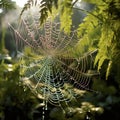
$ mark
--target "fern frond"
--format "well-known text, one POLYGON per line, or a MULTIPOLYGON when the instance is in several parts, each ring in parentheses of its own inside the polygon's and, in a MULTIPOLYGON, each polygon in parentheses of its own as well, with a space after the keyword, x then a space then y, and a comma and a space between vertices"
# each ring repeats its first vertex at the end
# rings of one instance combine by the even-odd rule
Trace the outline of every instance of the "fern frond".
MULTIPOLYGON (((99 9, 98 14, 99 12, 99 14, 103 20, 101 26, 102 24, 101 29, 101 33, 100 40, 98 45, 99 49, 98 53, 96 57, 95 63, 99 62, 98 63, 98 69, 100 69, 100 67, 101 67, 103 63, 106 59, 110 61, 109 62, 106 73, 106 79, 107 79, 110 73, 113 63, 116 63, 117 61, 117 59, 119 59, 117 55, 119 55, 117 51, 119 51, 120 50, 118 46, 119 46, 119 35, 118 35, 120 27, 120 21, 118 16, 119 12, 116 12, 120 10, 120 7, 117 6, 119 6, 119 2, 116 0, 115 1, 111 0, 112 1, 101 1, 101 2, 98 7, 99 9)), ((96 3, 97 5, 97 2, 96 3)))
MULTIPOLYGON (((33 7, 34 1, 35 0, 28 0, 26 4, 24 6, 20 14, 20 18, 22 16, 23 12, 31 8, 32 5, 33 7)), ((36 2, 35 3, 36 5, 36 2)))
POLYGON ((0 0, 0 8, 9 9, 15 9, 15 3, 11 1, 7 0, 0 0))
POLYGON ((70 33, 71 29, 72 21, 72 0, 63 0, 65 1, 60 1, 59 4, 61 13, 60 11, 61 15, 60 16, 61 26, 61 30, 62 28, 65 32, 66 33, 70 33))
POLYGON ((40 16, 39 14, 40 18, 40 25, 42 25, 46 20, 48 16, 49 11, 51 14, 52 12, 52 6, 55 6, 57 9, 58 5, 58 0, 40 0, 42 1, 36 0, 28 0, 26 4, 24 6, 20 14, 21 17, 23 13, 27 10, 33 6, 39 6, 39 12, 40 16))

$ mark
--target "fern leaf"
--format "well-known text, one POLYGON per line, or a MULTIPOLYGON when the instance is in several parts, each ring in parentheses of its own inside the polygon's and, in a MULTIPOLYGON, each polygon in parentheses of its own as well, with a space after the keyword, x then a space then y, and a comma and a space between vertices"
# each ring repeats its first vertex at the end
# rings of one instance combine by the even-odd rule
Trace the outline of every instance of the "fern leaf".
POLYGON ((106 56, 102 56, 99 60, 98 65, 98 70, 100 70, 102 65, 103 65, 103 62, 108 58, 106 56))
POLYGON ((9 9, 15 9, 16 7, 15 8, 15 3, 11 1, 7 0, 0 0, 0 8, 9 9))
MULTIPOLYGON (((26 4, 24 6, 20 14, 20 18, 24 12, 25 11, 31 8, 32 5, 33 7, 34 1, 35 0, 28 0, 26 4)), ((36 3, 36 2, 35 1, 35 3, 36 3)))
POLYGON ((108 66, 106 72, 106 80, 107 80, 110 73, 110 72, 112 65, 112 61, 109 61, 108 66))
POLYGON ((71 18, 72 14, 72 0, 65 0, 61 2, 60 0, 59 4, 61 13, 60 11, 61 15, 60 16, 61 25, 61 29, 62 29, 66 32, 64 33, 68 33, 69 34, 71 30, 72 20, 72 16, 71 18))

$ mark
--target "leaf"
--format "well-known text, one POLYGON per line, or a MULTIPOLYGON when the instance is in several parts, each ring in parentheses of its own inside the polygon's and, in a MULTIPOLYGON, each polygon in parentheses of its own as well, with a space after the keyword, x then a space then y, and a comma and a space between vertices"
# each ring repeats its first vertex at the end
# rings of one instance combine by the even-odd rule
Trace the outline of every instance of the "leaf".
POLYGON ((15 9, 16 7, 15 6, 15 2, 7 0, 1 0, 0 3, 0 8, 11 9, 15 9))
POLYGON ((107 80, 110 73, 110 72, 112 65, 112 61, 109 61, 108 66, 106 72, 106 80, 107 80))
POLYGON ((102 65, 103 65, 103 62, 108 58, 106 56, 102 56, 99 60, 98 65, 98 70, 100 70, 102 65))
POLYGON ((30 9, 34 2, 34 0, 28 0, 26 4, 24 6, 20 14, 20 18, 24 12, 29 9, 30 9))
POLYGON ((71 30, 72 22, 72 0, 63 0, 65 1, 60 1, 59 4, 60 15, 61 27, 61 31, 62 29, 66 32, 64 33, 68 33, 69 34, 71 30))

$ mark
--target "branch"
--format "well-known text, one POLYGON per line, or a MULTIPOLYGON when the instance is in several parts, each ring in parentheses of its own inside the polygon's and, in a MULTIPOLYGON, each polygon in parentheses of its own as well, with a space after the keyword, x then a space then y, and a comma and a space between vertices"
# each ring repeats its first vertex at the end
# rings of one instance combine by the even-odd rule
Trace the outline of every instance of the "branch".
POLYGON ((75 0, 72 5, 72 7, 73 7, 78 0, 75 0))
POLYGON ((92 13, 87 10, 86 10, 79 8, 73 7, 73 9, 76 9, 88 14, 90 14, 96 18, 101 21, 104 21, 96 15, 92 13))

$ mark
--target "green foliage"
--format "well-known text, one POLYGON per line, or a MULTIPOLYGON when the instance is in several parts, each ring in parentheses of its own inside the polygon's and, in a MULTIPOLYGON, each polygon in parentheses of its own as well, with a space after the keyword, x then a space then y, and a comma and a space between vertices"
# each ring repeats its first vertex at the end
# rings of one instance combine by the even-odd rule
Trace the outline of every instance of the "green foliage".
POLYGON ((95 116, 98 115, 98 116, 102 114, 104 111, 102 107, 98 107, 93 104, 87 100, 88 98, 84 96, 88 96, 92 95, 85 92, 84 91, 83 95, 81 95, 82 91, 78 90, 77 92, 79 92, 81 97, 79 97, 76 101, 72 101, 70 105, 65 108, 64 110, 57 107, 55 107, 51 110, 50 114, 50 118, 54 119, 55 120, 66 120, 64 119, 73 120, 84 120, 89 118, 90 119, 95 120, 95 116))
POLYGON ((10 57, 6 55, 0 55, 0 99, 0 119, 10 119, 12 117, 14 119, 27 119, 32 120, 33 118, 33 114, 36 108, 36 107, 39 103, 35 96, 31 92, 28 88, 24 86, 20 80, 19 65, 19 63, 15 63, 13 64, 14 61, 11 61, 10 57), (21 112, 21 116, 20 114, 21 112))
POLYGON ((41 2, 40 9, 40 24, 43 24, 46 19, 47 19, 48 15, 48 10, 51 14, 52 12, 52 6, 55 6, 57 9, 58 5, 58 0, 49 0, 51 1, 46 0, 42 0, 41 2))
POLYGON ((15 2, 13 2, 10 0, 0 0, 0 8, 7 9, 7 10, 15 8, 15 2))
POLYGON ((1 27, 0 32, 0 53, 5 54, 9 53, 8 52, 5 47, 5 43, 6 31, 6 24, 8 23, 4 23, 4 18, 5 16, 10 10, 15 9, 15 2, 14 2, 10 0, 0 0, 0 9, 2 9, 2 12, 0 14, 0 29, 1 27))
POLYGON ((73 2, 73 0, 61 0, 63 1, 59 0, 60 1, 56 0, 42 0, 39 4, 39 1, 37 0, 28 0, 28 1, 24 6, 21 12, 20 16, 22 16, 23 13, 28 9, 35 5, 35 6, 38 5, 39 7, 40 19, 40 23, 41 25, 45 22, 49 15, 49 12, 52 16, 53 15, 55 10, 57 11, 56 14, 60 15, 61 27, 62 30, 63 28, 66 33, 70 33, 71 28, 72 24, 72 11, 73 5, 78 1, 73 2))
POLYGON ((22 15, 24 11, 30 8, 34 3, 34 1, 32 0, 28 0, 26 4, 24 6, 21 12, 20 17, 22 15))
MULTIPOLYGON (((89 46, 88 48, 91 49, 96 48, 98 49, 98 53, 95 60, 95 64, 98 64, 98 70, 100 70, 105 60, 109 60, 108 67, 106 73, 106 79, 107 79, 110 73, 113 63, 114 62, 115 62, 120 55, 118 51, 120 50, 119 41, 119 35, 118 35, 120 27, 120 19, 119 15, 120 11, 120 6, 118 1, 116 0, 117 1, 110 0, 112 1, 97 1, 91 0, 88 2, 95 4, 96 7, 95 8, 93 12, 89 14, 89 12, 83 23, 81 24, 80 25, 78 29, 78 34, 80 37, 80 42, 81 40, 83 45, 84 43, 86 46, 86 42, 85 42, 86 40, 89 46)), ((119 69, 118 71, 120 71, 119 69)))
POLYGON ((0 41, 0 53, 4 52, 5 48, 4 40, 5 36, 5 28, 3 28, 2 31, 2 36, 0 37, 2 37, 0 41))
POLYGON ((98 68, 99 70, 102 65, 104 61, 105 60, 107 59, 111 61, 108 64, 108 68, 106 74, 107 72, 106 76, 106 80, 108 78, 109 72, 112 65, 112 62, 118 62, 114 59, 118 58, 119 54, 118 50, 119 51, 120 50, 119 41, 119 35, 118 35, 120 27, 120 20, 119 13, 118 13, 120 10, 119 2, 117 2, 117 0, 115 2, 111 1, 106 3, 105 8, 103 5, 103 11, 100 10, 101 13, 99 13, 104 20, 101 27, 101 35, 99 43, 99 51, 97 55, 95 63, 96 62, 98 62, 98 68), (111 7, 116 8, 111 11, 110 9, 111 7))
MULTIPOLYGON (((97 18, 90 14, 82 21, 84 22, 80 24, 78 28, 78 36, 80 40, 79 41, 78 46, 81 51, 81 53, 84 52, 91 51, 97 49, 98 45, 97 47, 98 41, 100 37, 101 31, 100 33, 99 19, 95 19, 97 18), (81 47, 83 47, 84 45, 84 49, 81 49, 81 47)), ((96 14, 96 12, 93 12, 93 14, 96 14)))
POLYGON ((40 24, 42 25, 46 20, 48 16, 49 12, 52 13, 52 6, 55 6, 57 9, 58 5, 58 0, 40 0, 42 1, 36 0, 28 0, 26 4, 24 6, 21 12, 20 16, 22 16, 23 12, 35 5, 35 6, 38 5, 40 9, 39 11, 40 15, 40 24))
POLYGON ((70 33, 71 29, 72 21, 72 0, 66 0, 62 1, 60 0, 59 4, 60 14, 60 21, 64 21, 62 22, 61 23, 61 29, 65 29, 63 30, 67 33, 70 33))

